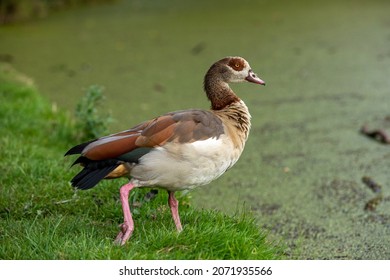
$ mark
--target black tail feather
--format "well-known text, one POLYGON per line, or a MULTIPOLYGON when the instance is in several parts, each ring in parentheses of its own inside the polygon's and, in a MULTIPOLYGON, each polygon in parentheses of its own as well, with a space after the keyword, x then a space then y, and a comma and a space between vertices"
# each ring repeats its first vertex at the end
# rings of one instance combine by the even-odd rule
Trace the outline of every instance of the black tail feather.
MULTIPOLYGON (((71 181, 72 186, 79 189, 86 190, 94 187, 97 183, 103 179, 111 172, 122 163, 116 159, 103 160, 99 161, 94 161, 87 158, 83 156, 79 156, 71 166, 78 164, 84 167, 71 181)), ((68 150, 64 156, 76 154, 81 154, 85 147, 96 140, 93 140, 77 145, 68 150)))
POLYGON ((81 154, 85 147, 96 140, 97 139, 93 140, 92 140, 75 146, 70 149, 66 152, 64 156, 76 154, 81 154))
POLYGON ((83 168, 71 181, 72 185, 75 187, 77 186, 78 182, 84 178, 84 177, 88 175, 87 174, 91 172, 91 169, 89 168, 83 168))
POLYGON ((88 166, 88 165, 74 177, 71 181, 72 186, 79 189, 85 190, 89 189, 93 187, 106 176, 117 167, 121 164, 119 163, 115 163, 117 164, 112 164, 104 166, 99 166, 99 168, 93 168, 96 166, 88 166))
POLYGON ((85 166, 87 163, 91 161, 92 160, 90 160, 83 156, 78 157, 72 164, 71 167, 77 164, 80 164, 81 166, 85 166))

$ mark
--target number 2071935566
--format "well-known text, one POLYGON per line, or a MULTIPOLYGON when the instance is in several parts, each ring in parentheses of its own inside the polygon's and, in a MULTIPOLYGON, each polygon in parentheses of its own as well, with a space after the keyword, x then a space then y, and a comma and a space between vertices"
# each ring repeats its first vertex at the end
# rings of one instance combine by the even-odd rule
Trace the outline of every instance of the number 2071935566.
POLYGON ((213 267, 212 270, 212 275, 233 275, 231 276, 238 275, 246 275, 251 276, 262 275, 260 276, 272 275, 272 271, 271 267, 265 268, 267 267, 231 267, 227 266, 225 267, 213 267))

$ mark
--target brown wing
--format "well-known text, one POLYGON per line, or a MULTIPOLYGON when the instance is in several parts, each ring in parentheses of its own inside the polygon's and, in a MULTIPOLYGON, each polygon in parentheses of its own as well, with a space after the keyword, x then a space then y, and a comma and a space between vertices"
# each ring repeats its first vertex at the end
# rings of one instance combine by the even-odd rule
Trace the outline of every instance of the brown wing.
POLYGON ((150 121, 145 122, 131 129, 80 144, 70 149, 65 155, 76 154, 82 154, 73 164, 80 163, 84 168, 71 181, 73 186, 80 189, 89 189, 93 187, 101 180, 105 178, 114 178, 124 176, 129 172, 123 164, 125 162, 137 163, 140 158, 151 151, 155 147, 162 146, 168 142, 173 142, 178 144, 189 143, 199 140, 203 140, 214 137, 218 138, 224 131, 222 122, 216 115, 209 111, 197 110, 187 110, 174 112, 158 117, 150 121))
POLYGON ((135 143, 137 139, 141 133, 143 127, 147 126, 147 123, 145 123, 136 127, 140 129, 132 129, 107 136, 98 139, 94 141, 89 144, 82 150, 81 155, 91 160, 103 160, 107 159, 116 158, 121 155, 128 153, 137 148, 137 146, 135 143))
POLYGON ((91 160, 103 160, 123 157, 125 154, 131 157, 131 153, 137 153, 136 149, 145 148, 151 148, 163 145, 168 142, 189 143, 199 140, 203 140, 214 137, 218 138, 224 131, 222 121, 214 114, 210 111, 198 110, 187 110, 172 112, 141 124, 128 130, 100 138, 87 144, 81 152, 81 155, 91 160))
POLYGON ((216 115, 211 112, 200 110, 186 110, 184 111, 179 111, 173 112, 155 119, 142 131, 136 142, 137 145, 150 147, 153 146, 161 146, 167 142, 188 143, 200 140, 203 140, 214 137, 219 137, 224 132, 222 122, 216 115))

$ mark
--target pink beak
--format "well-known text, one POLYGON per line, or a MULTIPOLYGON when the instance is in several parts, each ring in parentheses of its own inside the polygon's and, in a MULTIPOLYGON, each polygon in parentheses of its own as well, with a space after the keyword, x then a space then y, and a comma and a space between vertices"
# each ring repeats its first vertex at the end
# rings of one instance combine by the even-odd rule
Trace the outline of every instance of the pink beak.
POLYGON ((257 76, 252 70, 249 70, 248 75, 245 79, 249 82, 256 83, 256 84, 265 85, 265 82, 258 77, 257 76))

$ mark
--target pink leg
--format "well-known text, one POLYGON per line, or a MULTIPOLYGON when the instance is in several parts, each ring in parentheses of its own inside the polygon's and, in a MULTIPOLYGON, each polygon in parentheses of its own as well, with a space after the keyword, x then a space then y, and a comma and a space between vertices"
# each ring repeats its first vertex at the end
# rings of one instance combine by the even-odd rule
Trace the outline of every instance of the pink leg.
POLYGON ((168 202, 168 203, 170 207, 173 219, 175 223, 177 229, 180 233, 182 230, 182 226, 181 224, 179 215, 178 210, 179 203, 178 202, 174 195, 174 192, 170 192, 169 190, 168 195, 169 193, 168 202))
POLYGON ((130 182, 128 184, 124 185, 120 188, 120 200, 121 200, 124 217, 124 223, 120 225, 121 229, 114 242, 123 246, 130 237, 131 236, 134 229, 134 225, 130 210, 129 204, 128 200, 130 191, 134 188, 134 184, 130 182))

